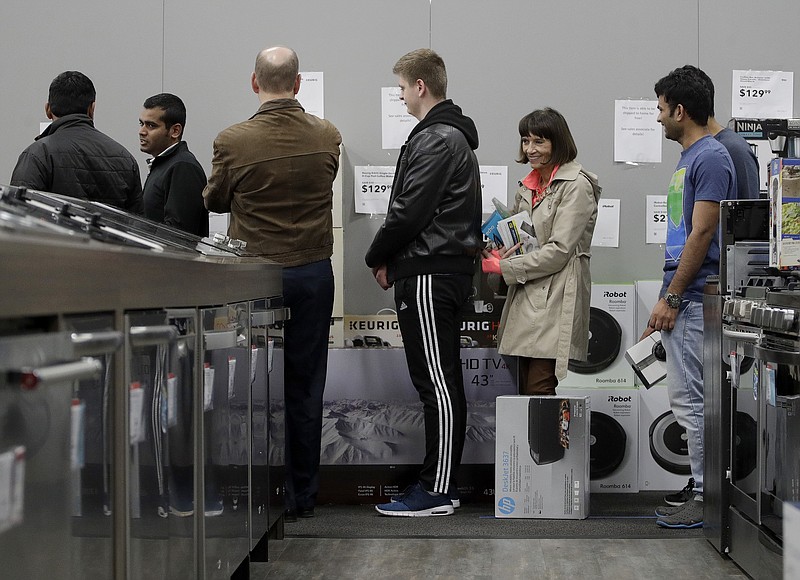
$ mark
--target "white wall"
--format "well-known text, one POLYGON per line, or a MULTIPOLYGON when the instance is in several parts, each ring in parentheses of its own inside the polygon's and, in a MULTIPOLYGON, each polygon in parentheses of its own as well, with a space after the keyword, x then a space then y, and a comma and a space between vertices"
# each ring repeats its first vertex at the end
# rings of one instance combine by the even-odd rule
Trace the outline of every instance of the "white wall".
POLYGON ((284 44, 297 49, 303 71, 325 71, 325 114, 341 130, 346 148, 342 166, 344 182, 345 281, 345 313, 367 314, 391 304, 391 295, 378 290, 363 262, 363 253, 381 221, 352 213, 353 165, 394 165, 398 152, 380 149, 380 88, 396 84, 390 69, 399 56, 417 47, 430 46, 444 57, 449 73, 449 96, 475 119, 481 137, 480 164, 509 166, 509 194, 528 170, 514 162, 518 141, 517 122, 525 113, 547 105, 564 113, 578 143, 580 163, 599 175, 605 197, 622 200, 620 248, 594 248, 592 263, 593 279, 601 283, 624 283, 660 277, 664 248, 644 243, 645 195, 664 193, 680 152, 678 144, 664 140, 661 164, 635 167, 613 163, 613 119, 615 99, 652 98, 654 82, 675 67, 690 63, 705 69, 717 84, 717 117, 724 123, 730 114, 731 70, 736 69, 793 70, 798 58, 790 43, 797 35, 790 14, 795 5, 787 0, 674 0, 666 5, 628 0, 609 2, 546 0, 503 0, 499 2, 466 2, 462 0, 358 0, 277 2, 268 0, 205 3, 188 0, 144 0, 137 2, 78 0, 62 4, 38 1, 7 3, 0 10, 0 66, 3 138, 0 142, 0 183, 7 183, 19 153, 37 135, 51 79, 64 70, 80 70, 92 78, 98 91, 96 126, 129 148, 144 166, 145 156, 138 151, 137 118, 144 98, 165 90, 182 96, 188 107, 186 141, 209 172, 213 137, 224 127, 250 116, 258 107, 248 83, 257 51, 269 45, 284 44))

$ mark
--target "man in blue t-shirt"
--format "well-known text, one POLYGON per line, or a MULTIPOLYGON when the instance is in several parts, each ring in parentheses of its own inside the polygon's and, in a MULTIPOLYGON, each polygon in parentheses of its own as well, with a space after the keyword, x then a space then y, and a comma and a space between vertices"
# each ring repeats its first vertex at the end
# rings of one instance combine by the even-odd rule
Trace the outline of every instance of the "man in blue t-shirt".
POLYGON ((658 121, 663 125, 666 137, 679 143, 684 148, 669 185, 667 205, 667 236, 663 282, 660 299, 653 308, 644 337, 658 330, 667 356, 667 385, 671 408, 677 421, 686 431, 689 460, 694 483, 684 503, 674 509, 658 508, 658 525, 670 528, 694 528, 703 526, 703 473, 704 467, 703 422, 703 287, 707 276, 719 272, 719 203, 726 199, 735 199, 737 194, 736 176, 732 160, 725 147, 711 136, 707 124, 712 109, 710 92, 698 71, 681 68, 673 71, 656 83, 655 92, 658 98, 658 121))

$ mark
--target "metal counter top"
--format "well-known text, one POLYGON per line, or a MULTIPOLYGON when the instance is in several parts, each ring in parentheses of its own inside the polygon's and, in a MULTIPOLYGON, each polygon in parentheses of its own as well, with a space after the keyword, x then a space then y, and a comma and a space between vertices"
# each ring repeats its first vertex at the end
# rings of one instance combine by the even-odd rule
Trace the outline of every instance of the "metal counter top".
POLYGON ((199 255, 191 259, 177 254, 151 252, 85 240, 55 240, 33 236, 16 236, 0 231, 0 317, 34 316, 58 313, 72 313, 174 307, 210 306, 280 295, 282 291, 281 266, 268 260, 256 257, 229 257, 221 258, 199 255))

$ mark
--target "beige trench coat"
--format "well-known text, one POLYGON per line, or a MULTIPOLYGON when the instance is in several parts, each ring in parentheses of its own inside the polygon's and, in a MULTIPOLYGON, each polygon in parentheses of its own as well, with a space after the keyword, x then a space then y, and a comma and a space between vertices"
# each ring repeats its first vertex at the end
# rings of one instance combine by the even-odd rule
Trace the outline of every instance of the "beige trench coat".
POLYGON ((567 374, 568 359, 586 360, 588 347, 591 288, 590 249, 601 189, 595 175, 582 170, 581 165, 574 161, 559 167, 543 198, 535 207, 531 208, 532 192, 523 185, 515 195, 514 212, 529 211, 540 248, 533 252, 499 261, 503 277, 509 288, 498 331, 498 351, 504 355, 556 359, 556 377, 560 380, 567 374))

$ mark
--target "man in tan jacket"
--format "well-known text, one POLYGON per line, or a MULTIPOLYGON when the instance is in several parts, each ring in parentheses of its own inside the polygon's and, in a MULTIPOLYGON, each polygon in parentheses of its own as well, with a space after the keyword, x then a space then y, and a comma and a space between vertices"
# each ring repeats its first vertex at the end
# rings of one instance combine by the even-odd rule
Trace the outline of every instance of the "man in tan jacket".
POLYGON ((228 235, 247 242, 247 249, 281 264, 283 268, 284 304, 291 309, 291 319, 284 326, 284 387, 286 410, 286 521, 296 521, 296 517, 313 517, 319 481, 323 391, 326 379, 328 338, 333 304, 334 283, 331 262, 333 244, 332 223, 332 184, 338 170, 341 135, 330 122, 306 113, 295 97, 301 84, 297 54, 288 47, 272 47, 259 52, 251 78, 251 85, 261 104, 257 112, 248 120, 225 129, 215 138, 211 177, 203 193, 206 207, 211 211, 231 214, 228 235))

